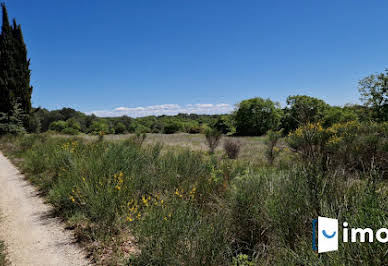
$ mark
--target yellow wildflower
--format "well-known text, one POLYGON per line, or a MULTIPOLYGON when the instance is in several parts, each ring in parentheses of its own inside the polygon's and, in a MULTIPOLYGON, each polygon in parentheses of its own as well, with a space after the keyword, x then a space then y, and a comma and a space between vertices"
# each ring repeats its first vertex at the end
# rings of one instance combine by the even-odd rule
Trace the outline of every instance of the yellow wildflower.
POLYGON ((74 203, 75 202, 75 198, 71 195, 70 194, 69 199, 74 203))
POLYGON ((146 204, 147 208, 149 206, 148 201, 149 200, 145 198, 143 194, 142 199, 142 200, 145 206, 146 204))

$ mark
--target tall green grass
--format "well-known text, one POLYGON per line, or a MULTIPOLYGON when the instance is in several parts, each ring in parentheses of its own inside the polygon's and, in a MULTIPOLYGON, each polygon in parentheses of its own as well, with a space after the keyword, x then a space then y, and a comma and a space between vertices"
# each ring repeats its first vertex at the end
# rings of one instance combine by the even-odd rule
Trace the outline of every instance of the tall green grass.
POLYGON ((97 262, 104 264, 157 265, 316 265, 360 264, 379 265, 387 263, 386 250, 381 243, 343 244, 338 252, 320 255, 313 252, 311 246, 311 221, 318 216, 337 217, 342 221, 346 220, 352 227, 388 227, 388 207, 386 183, 380 171, 360 171, 354 179, 348 172, 322 169, 320 163, 308 162, 302 157, 292 157, 295 163, 292 167, 252 166, 240 160, 225 159, 187 149, 173 149, 157 144, 143 146, 133 141, 110 142, 104 141, 86 142, 79 138, 65 139, 36 135, 2 140, 3 148, 7 146, 11 154, 24 158, 22 168, 55 208, 56 214, 64 218, 75 230, 79 239, 89 247, 97 262), (5 141, 13 145, 4 145, 5 141))

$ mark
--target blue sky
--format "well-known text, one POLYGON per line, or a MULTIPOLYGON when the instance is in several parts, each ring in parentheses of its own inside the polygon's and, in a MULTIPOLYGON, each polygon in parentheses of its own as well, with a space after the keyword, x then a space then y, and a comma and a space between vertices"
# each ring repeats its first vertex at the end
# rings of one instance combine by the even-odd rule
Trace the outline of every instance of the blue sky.
POLYGON ((284 105, 288 95, 305 94, 323 99, 331 104, 340 105, 358 101, 357 81, 367 75, 384 70, 388 65, 388 37, 386 23, 388 1, 361 0, 279 1, 177 0, 111 0, 55 0, 7 0, 8 14, 21 24, 31 60, 33 95, 33 105, 52 109, 71 107, 84 112, 94 112, 102 116, 128 114, 134 116, 182 112, 215 113, 229 111, 241 100, 257 96, 274 100, 284 105))

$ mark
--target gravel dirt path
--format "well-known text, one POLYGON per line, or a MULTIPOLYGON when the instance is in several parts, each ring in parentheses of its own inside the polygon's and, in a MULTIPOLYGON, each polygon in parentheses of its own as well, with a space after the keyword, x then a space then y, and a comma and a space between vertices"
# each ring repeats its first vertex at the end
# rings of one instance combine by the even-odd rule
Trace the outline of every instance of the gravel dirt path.
POLYGON ((57 219, 50 215, 51 210, 50 206, 44 204, 43 199, 38 196, 35 188, 30 185, 7 158, 0 152, 0 208, 3 217, 0 226, 0 239, 4 240, 7 247, 8 258, 13 265, 22 266, 26 265, 30 266, 57 265, 89 265, 84 253, 74 242, 74 238, 71 232, 64 229, 64 225, 57 219))

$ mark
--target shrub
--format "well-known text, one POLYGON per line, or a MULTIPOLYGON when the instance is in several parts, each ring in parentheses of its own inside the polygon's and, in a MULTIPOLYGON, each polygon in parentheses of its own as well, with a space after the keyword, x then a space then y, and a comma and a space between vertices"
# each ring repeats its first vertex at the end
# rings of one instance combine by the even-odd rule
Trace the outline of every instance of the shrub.
POLYGON ((23 121, 25 121, 27 116, 24 113, 20 103, 16 102, 15 102, 13 103, 12 104, 12 109, 8 112, 6 113, 0 112, 0 135, 5 134, 11 134, 15 135, 24 134, 26 131, 23 125, 23 121))
POLYGON ((129 132, 134 133, 147 133, 152 132, 150 128, 141 124, 137 122, 132 122, 134 123, 131 123, 129 130, 129 132))
POLYGON ((151 132, 154 133, 161 133, 163 132, 164 124, 160 122, 154 122, 151 126, 151 132))
POLYGON ((241 145, 241 143, 237 140, 233 140, 229 138, 226 138, 224 142, 224 149, 226 154, 228 158, 233 159, 237 159, 238 156, 240 151, 241 145))
POLYGON ((209 149, 210 154, 214 154, 214 152, 218 145, 222 137, 222 133, 215 129, 208 129, 205 135, 209 149))
POLYGON ((322 170, 329 170, 342 169, 348 172, 360 171, 365 172, 369 171, 373 169, 377 170, 386 176, 388 169, 388 123, 381 123, 367 122, 363 123, 353 121, 345 123, 335 124, 331 127, 325 129, 318 123, 312 124, 308 124, 299 128, 288 136, 287 141, 289 145, 294 151, 298 153, 305 163, 319 163, 322 170))
POLYGON ((64 129, 60 132, 63 134, 68 135, 78 135, 80 132, 76 129, 69 127, 64 129))
POLYGON ((107 134, 111 133, 109 125, 106 121, 101 119, 102 120, 97 120, 93 121, 89 129, 89 132, 93 134, 99 134, 99 132, 103 132, 103 134, 107 134))
POLYGON ((233 266, 254 266, 255 264, 254 262, 250 261, 249 256, 244 254, 240 254, 233 258, 233 266))
POLYGON ((115 128, 114 127, 115 134, 124 134, 127 130, 125 124, 121 122, 117 122, 119 123, 116 123, 115 128))
POLYGON ((79 122, 74 118, 69 118, 71 119, 66 120, 67 126, 70 128, 72 128, 78 131, 82 130, 81 129, 81 126, 79 122))
POLYGON ((188 128, 187 133, 192 134, 197 134, 201 133, 201 127, 198 125, 194 125, 196 126, 192 126, 188 128))
POLYGON ((277 147, 276 146, 279 140, 282 136, 282 130, 278 131, 274 131, 270 130, 267 133, 267 138, 265 141, 265 143, 267 147, 265 154, 268 160, 270 165, 273 165, 273 163, 275 159, 278 155, 280 153, 280 149, 277 147))
POLYGON ((144 141, 145 141, 147 135, 144 133, 136 132, 138 133, 136 133, 128 139, 128 142, 137 146, 140 147, 142 146, 144 141))
POLYGON ((172 134, 178 132, 180 129, 180 125, 175 122, 169 122, 165 124, 163 131, 166 134, 172 134))
POLYGON ((57 132, 61 132, 63 130, 68 127, 68 125, 66 121, 58 120, 60 121, 55 121, 50 124, 49 129, 57 132))

